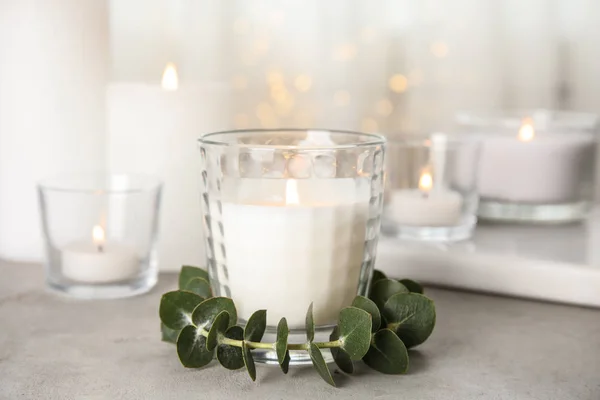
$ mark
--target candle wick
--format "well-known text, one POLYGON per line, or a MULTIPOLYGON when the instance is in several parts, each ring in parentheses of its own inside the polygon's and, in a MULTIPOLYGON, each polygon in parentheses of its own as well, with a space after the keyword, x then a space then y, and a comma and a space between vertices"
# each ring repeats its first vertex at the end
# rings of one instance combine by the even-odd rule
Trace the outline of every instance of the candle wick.
POLYGON ((98 252, 102 253, 104 250, 103 246, 101 245, 99 245, 97 246, 98 252))
POLYGON ((426 191, 422 191, 422 197, 426 199, 429 197, 429 193, 426 191))

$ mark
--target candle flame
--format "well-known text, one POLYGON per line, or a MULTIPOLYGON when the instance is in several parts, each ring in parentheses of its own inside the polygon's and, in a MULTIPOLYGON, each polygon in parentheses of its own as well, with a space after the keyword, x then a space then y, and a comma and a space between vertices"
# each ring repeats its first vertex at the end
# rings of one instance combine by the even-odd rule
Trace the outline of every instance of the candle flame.
POLYGON ((177 69, 175 64, 170 62, 166 66, 162 76, 161 86, 165 90, 173 91, 178 89, 178 78, 177 69))
POLYGON ((528 118, 526 118, 525 120, 524 118, 522 125, 519 130, 518 137, 519 140, 524 142, 531 141, 534 137, 535 135, 535 131, 532 120, 528 118))
POLYGON ((104 230, 101 226, 97 225, 93 227, 92 233, 93 241, 96 246, 101 246, 104 244, 105 240, 105 232, 104 230))
POLYGON ((286 183, 286 195, 285 202, 287 205, 292 204, 300 204, 299 197, 297 183, 297 181, 293 179, 289 179, 286 183))
POLYGON ((423 172, 419 180, 419 189, 424 192, 429 192, 431 189, 433 184, 432 175, 428 172, 423 172))

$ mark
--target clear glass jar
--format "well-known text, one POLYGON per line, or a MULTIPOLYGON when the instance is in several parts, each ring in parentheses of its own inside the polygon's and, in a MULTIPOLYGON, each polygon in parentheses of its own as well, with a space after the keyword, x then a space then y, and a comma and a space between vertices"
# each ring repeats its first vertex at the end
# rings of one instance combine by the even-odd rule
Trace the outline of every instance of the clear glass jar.
POLYGON ((581 220, 587 216, 593 202, 595 181, 598 122, 597 115, 564 111, 526 110, 510 112, 462 113, 457 117, 464 130, 481 136, 483 141, 479 167, 478 185, 481 199, 478 215, 483 219, 503 221, 553 223, 561 223, 581 220))
POLYGON ((47 282, 50 288, 74 296, 84 298, 110 298, 125 297, 149 291, 157 282, 156 244, 161 190, 162 185, 158 179, 149 176, 135 175, 74 174, 45 179, 38 187, 44 236, 46 245, 46 260, 47 282))
POLYGON ((454 136, 443 133, 431 134, 408 134, 397 136, 388 142, 387 163, 387 176, 385 197, 383 231, 385 234, 408 240, 431 241, 458 241, 471 237, 477 221, 476 214, 478 202, 478 194, 476 185, 477 165, 480 143, 469 136, 454 136))
MULTIPOLYGON (((312 302, 318 337, 328 337, 341 309, 349 305, 357 294, 366 295, 370 284, 380 226, 380 215, 383 202, 383 180, 385 139, 377 135, 338 131, 299 130, 257 130, 222 132, 205 135, 199 140, 202 162, 202 201, 207 247, 207 260, 211 282, 216 294, 234 299, 242 324, 258 309, 267 309, 267 332, 273 333, 280 319, 285 317, 292 332, 291 343, 297 335, 298 342, 305 342, 304 330, 306 311, 312 302)), ((270 363, 278 360, 274 351, 264 351, 255 355, 257 361, 270 363)), ((291 352, 291 364, 311 363, 306 352, 291 352)))

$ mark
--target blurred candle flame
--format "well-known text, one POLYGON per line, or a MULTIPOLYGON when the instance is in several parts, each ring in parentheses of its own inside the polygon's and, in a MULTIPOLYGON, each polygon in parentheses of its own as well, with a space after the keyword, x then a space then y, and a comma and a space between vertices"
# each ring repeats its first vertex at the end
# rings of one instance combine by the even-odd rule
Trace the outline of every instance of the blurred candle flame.
POLYGON ((297 183, 297 181, 293 179, 289 179, 286 183, 286 195, 285 202, 287 205, 294 204, 300 204, 299 197, 297 183))
POLYGON ((104 244, 105 240, 105 232, 104 230, 101 226, 97 225, 93 227, 92 234, 93 241, 96 246, 101 246, 104 244))
POLYGON ((162 78, 161 85, 164 90, 174 91, 178 89, 178 78, 177 69, 175 64, 170 62, 166 66, 163 73, 162 78))
POLYGON ((428 172, 423 172, 419 180, 419 189, 424 192, 427 193, 431 190, 433 182, 432 177, 432 175, 428 172))
POLYGON ((535 137, 535 130, 533 125, 533 121, 530 119, 525 119, 525 121, 524 119, 521 127, 520 127, 518 135, 518 139, 525 142, 530 141, 535 137))

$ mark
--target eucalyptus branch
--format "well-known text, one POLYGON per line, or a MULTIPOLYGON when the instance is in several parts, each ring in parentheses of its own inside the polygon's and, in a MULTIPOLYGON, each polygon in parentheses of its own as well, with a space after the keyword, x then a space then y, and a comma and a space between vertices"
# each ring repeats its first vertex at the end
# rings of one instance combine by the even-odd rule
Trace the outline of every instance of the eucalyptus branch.
POLYGON ((361 360, 377 371, 388 374, 404 374, 408 368, 408 348, 421 344, 430 336, 435 324, 435 308, 433 302, 423 294, 423 288, 415 281, 387 279, 379 270, 374 272, 370 298, 357 296, 351 305, 340 311, 338 323, 327 342, 315 342, 315 327, 311 303, 308 309, 305 326, 307 341, 303 343, 288 343, 289 330, 286 319, 282 318, 277 327, 276 342, 266 343, 261 341, 266 329, 266 310, 255 311, 243 327, 237 325, 237 310, 231 298, 213 297, 207 272, 199 268, 183 266, 179 278, 179 289, 163 295, 160 306, 161 328, 164 341, 176 343, 179 359, 185 367, 196 368, 205 366, 215 358, 226 368, 235 370, 245 367, 253 381, 257 378, 252 351, 258 349, 275 351, 282 370, 287 373, 290 361, 290 351, 307 351, 316 370, 325 381, 335 386, 331 373, 325 362, 321 349, 329 349, 338 367, 346 373, 353 373, 353 361, 361 360))

